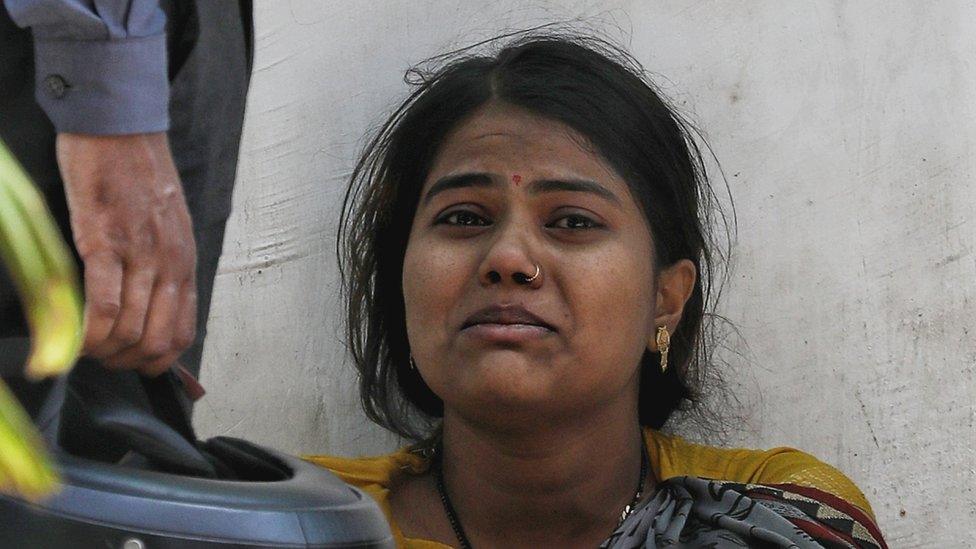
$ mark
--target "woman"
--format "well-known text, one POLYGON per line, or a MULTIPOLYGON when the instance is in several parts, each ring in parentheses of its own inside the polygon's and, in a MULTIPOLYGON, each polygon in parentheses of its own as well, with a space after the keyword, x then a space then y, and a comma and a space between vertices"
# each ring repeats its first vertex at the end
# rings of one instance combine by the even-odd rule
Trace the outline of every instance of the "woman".
POLYGON ((676 408, 694 400, 693 382, 708 359, 705 313, 710 291, 710 195, 700 155, 681 119, 663 102, 630 61, 604 42, 550 36, 525 38, 490 57, 471 57, 452 62, 425 80, 387 122, 358 163, 344 206, 340 261, 347 293, 350 347, 360 373, 364 407, 373 421, 417 443, 390 456, 353 460, 319 456, 308 457, 373 495, 387 514, 400 547, 687 547, 766 543, 800 547, 884 546, 862 493, 838 471, 797 450, 726 450, 696 445, 658 431, 676 408), (828 524, 816 518, 819 510, 844 519, 828 524))

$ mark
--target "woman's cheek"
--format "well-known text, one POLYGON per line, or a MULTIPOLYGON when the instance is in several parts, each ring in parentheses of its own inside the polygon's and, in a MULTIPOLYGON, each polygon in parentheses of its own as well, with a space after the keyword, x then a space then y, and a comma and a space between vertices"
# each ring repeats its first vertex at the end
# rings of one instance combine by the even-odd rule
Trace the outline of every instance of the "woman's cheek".
POLYGON ((586 336, 582 343, 591 351, 614 354, 622 357, 642 353, 645 345, 645 334, 653 320, 653 296, 651 292, 652 278, 649 273, 650 261, 647 265, 630 259, 636 257, 631 252, 602 258, 597 264, 603 266, 598 273, 588 272, 592 283, 579 286, 580 293, 569 301, 584 305, 585 310, 578 310, 575 316, 585 318, 586 336))
POLYGON ((427 305, 425 296, 427 292, 426 288, 430 285, 430 271, 423 268, 424 261, 422 246, 412 240, 405 253, 402 280, 402 287, 408 336, 412 348, 416 348, 423 343, 417 338, 425 332, 425 328, 420 325, 424 317, 421 313, 427 305))
POLYGON ((450 250, 422 238, 408 246, 404 260, 403 279, 403 292, 409 336, 425 337, 443 332, 437 324, 442 324, 451 318, 452 307, 455 305, 458 288, 463 281, 463 275, 458 271, 462 268, 450 250))

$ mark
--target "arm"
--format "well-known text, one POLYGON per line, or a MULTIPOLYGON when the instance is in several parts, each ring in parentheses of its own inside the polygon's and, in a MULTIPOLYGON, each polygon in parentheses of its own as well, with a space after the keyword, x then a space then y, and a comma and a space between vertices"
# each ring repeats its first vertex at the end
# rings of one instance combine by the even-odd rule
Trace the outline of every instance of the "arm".
POLYGON ((35 51, 36 97, 59 133, 107 134, 126 134, 160 132, 168 129, 168 109, 169 87, 167 72, 165 16, 157 0, 3 0, 15 24, 32 30, 35 51))
POLYGON ((196 312, 195 247, 189 214, 167 138, 169 89, 166 54, 165 16, 157 0, 4 0, 12 18, 19 26, 30 27, 34 37, 37 99, 58 131, 56 151, 69 208, 74 242, 84 264, 85 298, 85 352, 111 367, 136 370, 152 376, 169 368, 194 339, 196 312))

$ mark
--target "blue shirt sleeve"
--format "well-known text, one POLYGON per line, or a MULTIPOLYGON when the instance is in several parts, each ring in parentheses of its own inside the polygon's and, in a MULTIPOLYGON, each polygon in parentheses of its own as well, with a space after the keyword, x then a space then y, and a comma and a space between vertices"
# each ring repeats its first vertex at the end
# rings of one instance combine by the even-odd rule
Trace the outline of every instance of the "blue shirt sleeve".
POLYGON ((31 28, 34 41, 36 88, 36 99, 53 123, 58 132, 98 134, 129 134, 165 131, 169 128, 167 57, 165 28, 166 17, 157 0, 3 0, 12 19, 18 26, 31 28))

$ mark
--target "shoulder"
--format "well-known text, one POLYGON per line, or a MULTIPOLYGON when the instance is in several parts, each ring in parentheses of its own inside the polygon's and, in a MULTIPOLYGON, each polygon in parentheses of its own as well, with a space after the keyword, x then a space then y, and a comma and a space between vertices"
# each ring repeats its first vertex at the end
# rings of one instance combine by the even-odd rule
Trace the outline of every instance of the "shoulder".
POLYGON ((349 458, 326 455, 305 455, 302 459, 328 469, 348 483, 358 487, 363 487, 373 485, 387 487, 403 471, 420 472, 425 466, 425 461, 421 456, 411 453, 406 447, 391 454, 376 456, 349 458))
POLYGON ((407 447, 391 454, 380 456, 353 458, 347 458, 325 455, 311 455, 301 456, 304 460, 328 469, 343 481, 364 491, 375 500, 385 515, 390 525, 397 546, 409 549, 449 549, 445 545, 421 539, 407 538, 393 519, 390 492, 392 486, 400 481, 403 474, 418 474, 426 471, 429 465, 428 461, 419 455, 410 452, 407 447))
POLYGON ((427 461, 420 456, 410 452, 408 448, 403 448, 391 454, 379 456, 349 458, 326 455, 305 455, 302 459, 328 469, 345 482, 361 489, 370 494, 389 516, 389 489, 403 473, 420 473, 427 469, 427 461))
POLYGON ((678 436, 664 434, 647 428, 645 433, 649 452, 659 480, 684 475, 746 483, 763 484, 792 484, 822 490, 840 498, 860 508, 873 516, 871 507, 864 495, 853 482, 837 469, 802 451, 786 447, 779 447, 767 450, 758 450, 738 448, 720 448, 692 443, 678 436))

